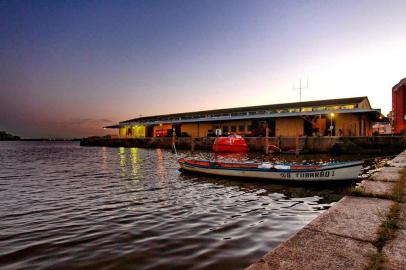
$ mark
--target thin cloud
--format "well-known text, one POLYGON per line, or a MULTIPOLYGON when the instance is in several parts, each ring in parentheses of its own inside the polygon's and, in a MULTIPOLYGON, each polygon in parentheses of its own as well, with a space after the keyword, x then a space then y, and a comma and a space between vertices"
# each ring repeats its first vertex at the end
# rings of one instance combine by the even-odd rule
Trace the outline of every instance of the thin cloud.
POLYGON ((98 127, 108 125, 113 123, 115 122, 111 120, 106 118, 95 119, 93 118, 74 118, 63 121, 57 122, 56 124, 57 126, 61 126, 68 127, 66 126, 75 127, 98 127))

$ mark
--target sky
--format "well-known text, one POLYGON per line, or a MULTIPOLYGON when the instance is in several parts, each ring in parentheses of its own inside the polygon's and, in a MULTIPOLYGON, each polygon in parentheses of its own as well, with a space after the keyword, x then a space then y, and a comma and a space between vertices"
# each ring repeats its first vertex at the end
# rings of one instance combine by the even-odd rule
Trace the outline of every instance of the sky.
POLYGON ((72 138, 113 133, 117 130, 103 130, 103 126, 140 116, 232 107, 282 103, 299 101, 299 92, 294 90, 301 81, 309 86, 302 93, 302 101, 360 96, 368 96, 373 108, 381 108, 385 115, 391 110, 391 88, 406 76, 406 1, 192 1, 154 1, 0 1, 0 129, 27 138, 72 138))

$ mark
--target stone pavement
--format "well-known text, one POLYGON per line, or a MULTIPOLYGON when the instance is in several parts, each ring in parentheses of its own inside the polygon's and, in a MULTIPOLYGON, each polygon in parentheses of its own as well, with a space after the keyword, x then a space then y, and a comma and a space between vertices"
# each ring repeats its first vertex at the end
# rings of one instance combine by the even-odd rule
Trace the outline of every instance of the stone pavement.
POLYGON ((406 150, 388 163, 389 167, 385 167, 368 180, 364 180, 359 186, 366 196, 346 196, 325 212, 283 243, 268 253, 257 262, 249 266, 246 270, 307 269, 367 269, 371 261, 371 255, 381 252, 385 259, 383 269, 398 270, 406 270, 406 204, 401 204, 401 211, 395 238, 385 243, 381 251, 377 248, 378 236, 378 231, 383 219, 388 213, 390 206, 395 203, 389 199, 396 184, 401 178, 401 171, 406 165, 406 150))
POLYGON ((396 232, 395 238, 389 241, 382 249, 382 253, 386 259, 384 265, 384 269, 397 270, 406 270, 406 204, 402 202, 401 206, 400 215, 398 223, 398 229, 396 232))
POLYGON ((382 252, 386 259, 386 261, 384 264, 384 269, 399 270, 406 270, 406 230, 400 228, 396 233, 396 237, 384 246, 382 252))

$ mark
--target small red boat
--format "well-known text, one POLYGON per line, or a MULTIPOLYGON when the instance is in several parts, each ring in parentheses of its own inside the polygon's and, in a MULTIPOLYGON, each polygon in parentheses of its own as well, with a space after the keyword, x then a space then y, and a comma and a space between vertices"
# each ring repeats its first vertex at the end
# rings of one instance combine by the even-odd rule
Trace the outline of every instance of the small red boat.
POLYGON ((244 138, 238 135, 231 135, 227 137, 217 137, 214 142, 213 147, 213 152, 245 152, 249 151, 249 149, 247 143, 246 143, 244 138))

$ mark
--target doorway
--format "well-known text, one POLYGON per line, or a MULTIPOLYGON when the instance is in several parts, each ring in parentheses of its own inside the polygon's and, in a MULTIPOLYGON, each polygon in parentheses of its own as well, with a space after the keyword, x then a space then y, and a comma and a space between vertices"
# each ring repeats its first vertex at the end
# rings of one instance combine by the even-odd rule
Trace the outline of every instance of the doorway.
POLYGON ((304 135, 307 136, 312 136, 313 134, 313 123, 307 120, 304 120, 304 135))

